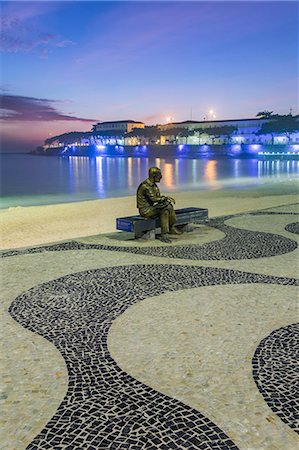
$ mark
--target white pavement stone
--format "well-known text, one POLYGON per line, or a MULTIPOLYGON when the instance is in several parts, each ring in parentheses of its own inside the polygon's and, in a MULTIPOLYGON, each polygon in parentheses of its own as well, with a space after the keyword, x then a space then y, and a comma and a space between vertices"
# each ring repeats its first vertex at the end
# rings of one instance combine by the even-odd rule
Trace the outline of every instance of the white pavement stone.
POLYGON ((235 443, 242 450, 295 450, 299 444, 299 437, 272 412, 257 389, 252 376, 251 360, 260 341, 274 330, 298 320, 297 288, 292 286, 264 285, 241 285, 211 286, 167 293, 159 296, 147 299, 127 309, 124 314, 114 321, 110 330, 108 342, 109 351, 117 363, 124 371, 145 384, 164 394, 177 399, 201 412, 217 424, 235 443))

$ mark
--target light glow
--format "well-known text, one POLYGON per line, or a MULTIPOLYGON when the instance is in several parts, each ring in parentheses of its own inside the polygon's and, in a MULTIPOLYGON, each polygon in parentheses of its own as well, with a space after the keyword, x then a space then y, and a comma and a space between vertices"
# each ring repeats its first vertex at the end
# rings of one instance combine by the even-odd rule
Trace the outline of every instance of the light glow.
POLYGON ((169 116, 167 117, 166 118, 166 123, 172 123, 174 121, 174 117, 169 116))

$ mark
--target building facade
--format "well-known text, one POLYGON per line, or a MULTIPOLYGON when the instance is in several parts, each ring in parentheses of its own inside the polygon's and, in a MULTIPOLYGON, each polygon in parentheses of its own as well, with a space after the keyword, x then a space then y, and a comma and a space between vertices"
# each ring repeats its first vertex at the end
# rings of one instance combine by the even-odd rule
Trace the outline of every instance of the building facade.
POLYGON ((298 124, 297 131, 288 134, 283 132, 268 134, 259 134, 262 126, 276 119, 275 117, 271 118, 234 119, 224 120, 187 121, 170 123, 149 127, 140 121, 128 120, 105 122, 100 122, 94 125, 91 131, 86 133, 67 133, 56 138, 58 139, 43 146, 46 148, 52 148, 68 146, 94 146, 117 145, 124 146, 181 144, 198 145, 249 144, 299 144, 299 116, 293 117, 298 124))
POLYGON ((94 124, 93 131, 113 131, 118 130, 122 131, 126 133, 130 132, 135 128, 144 128, 145 124, 142 122, 131 120, 122 120, 122 121, 100 122, 95 125, 94 124))
POLYGON ((268 144, 286 144, 290 142, 295 143, 299 143, 299 132, 292 133, 289 138, 284 135, 277 135, 273 136, 269 134, 258 135, 259 130, 261 130, 262 125, 276 119, 274 118, 258 118, 203 121, 188 121, 164 124, 159 126, 162 132, 161 140, 161 144, 166 144, 171 143, 197 145, 212 144, 251 144, 255 143, 268 144), (230 134, 223 134, 215 132, 215 134, 210 133, 209 130, 218 128, 220 129, 226 127, 233 127, 234 131, 230 134))

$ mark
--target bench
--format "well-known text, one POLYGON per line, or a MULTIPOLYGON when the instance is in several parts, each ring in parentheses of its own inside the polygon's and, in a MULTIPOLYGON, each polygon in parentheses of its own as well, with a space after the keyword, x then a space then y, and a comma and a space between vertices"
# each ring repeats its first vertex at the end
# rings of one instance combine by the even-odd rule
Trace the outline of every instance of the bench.
MULTIPOLYGON (((155 239, 155 235, 160 227, 160 219, 147 219, 138 215, 135 216, 116 218, 116 229, 122 231, 133 232, 135 239, 141 238, 146 239, 155 239)), ((189 207, 175 210, 176 216, 176 223, 175 225, 183 231, 192 231, 193 228, 192 224, 202 223, 208 220, 208 209, 189 207)))

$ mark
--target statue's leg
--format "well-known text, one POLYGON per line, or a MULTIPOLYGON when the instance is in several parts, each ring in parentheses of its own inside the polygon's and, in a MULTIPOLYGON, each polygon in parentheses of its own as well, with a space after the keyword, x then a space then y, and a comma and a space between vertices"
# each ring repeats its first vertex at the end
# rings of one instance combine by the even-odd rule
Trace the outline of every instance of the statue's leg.
POLYGON ((172 205, 170 205, 168 206, 169 212, 169 233, 172 234, 182 234, 182 232, 180 231, 174 226, 176 221, 176 217, 174 209, 172 205))
POLYGON ((161 210, 160 214, 161 230, 161 234, 168 234, 169 232, 169 212, 168 207, 166 208, 161 210))
POLYGON ((154 218, 158 217, 160 218, 161 230, 161 241, 168 243, 171 243, 171 239, 169 237, 169 212, 168 207, 167 207, 163 209, 162 210, 154 207, 149 207, 148 209, 144 211, 140 211, 140 213, 143 217, 150 218, 154 218))
POLYGON ((168 205, 169 215, 169 228, 171 229, 175 223, 176 221, 176 217, 174 209, 172 205, 170 205, 172 204, 168 205))
POLYGON ((162 242, 171 243, 171 239, 169 237, 169 212, 168 208, 164 208, 160 213, 161 233, 161 240, 162 242))

